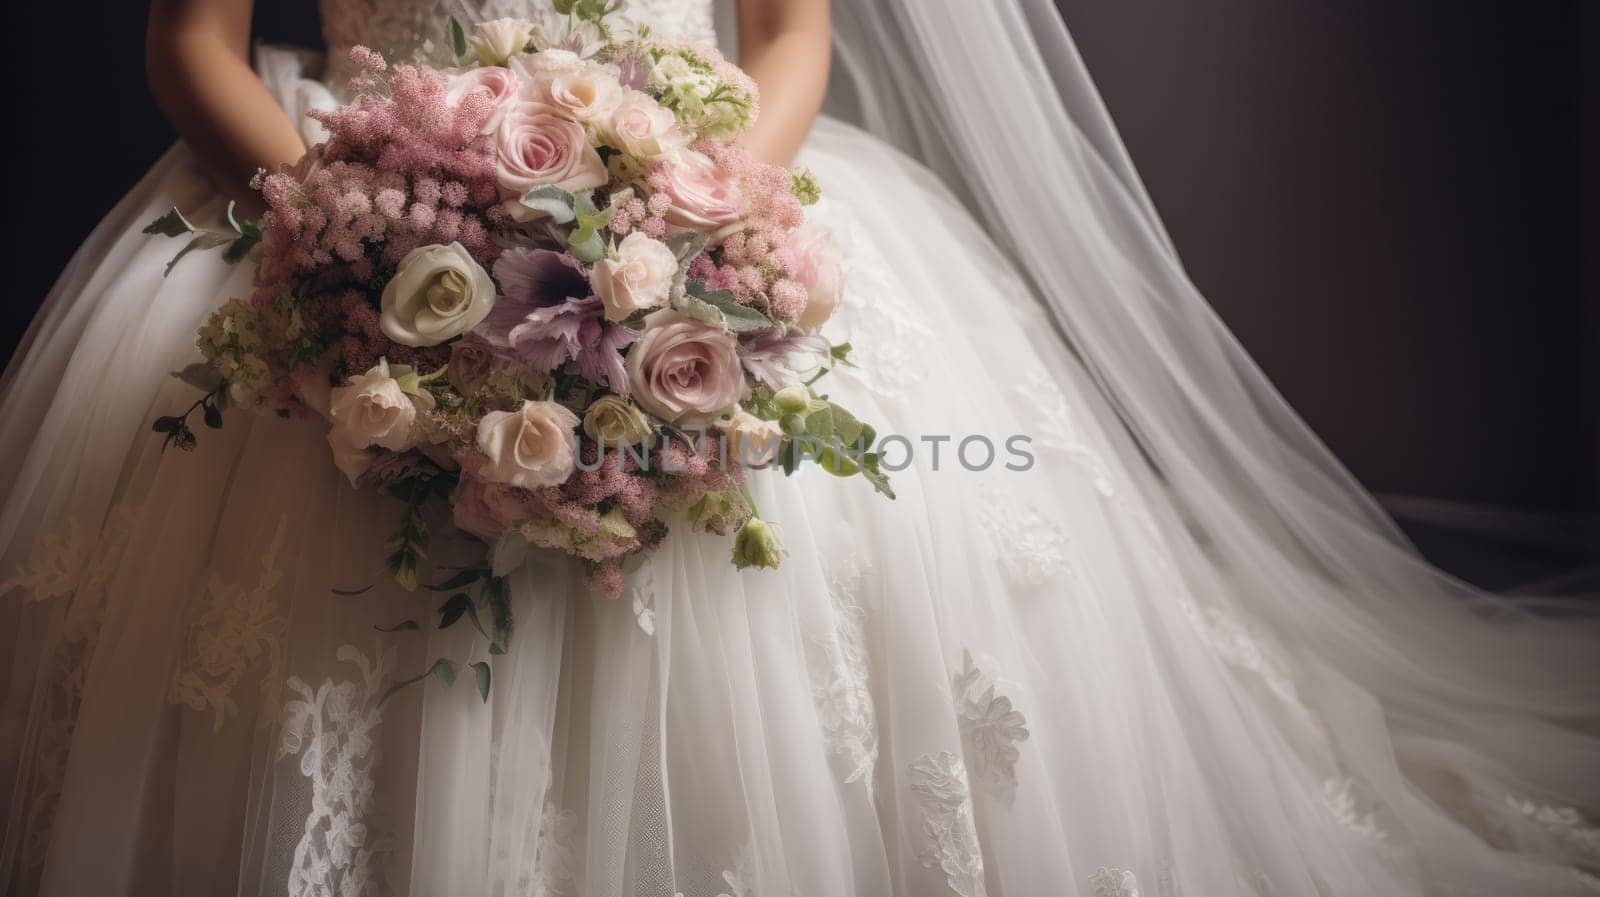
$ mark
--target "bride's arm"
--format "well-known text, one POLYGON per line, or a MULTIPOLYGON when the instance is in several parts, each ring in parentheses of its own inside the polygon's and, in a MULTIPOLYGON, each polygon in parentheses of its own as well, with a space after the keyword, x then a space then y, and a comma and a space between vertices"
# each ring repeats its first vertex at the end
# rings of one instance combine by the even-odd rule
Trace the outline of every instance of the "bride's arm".
POLYGON ((247 185, 257 168, 275 169, 279 164, 296 162, 306 149, 297 131, 249 65, 249 43, 253 0, 152 0, 146 43, 146 64, 150 87, 159 105, 223 192, 254 210, 260 199, 247 185))
POLYGON ((786 165, 793 159, 821 107, 827 83, 830 52, 829 0, 739 0, 740 66, 756 80, 761 93, 761 110, 757 123, 742 140, 761 160, 786 165))

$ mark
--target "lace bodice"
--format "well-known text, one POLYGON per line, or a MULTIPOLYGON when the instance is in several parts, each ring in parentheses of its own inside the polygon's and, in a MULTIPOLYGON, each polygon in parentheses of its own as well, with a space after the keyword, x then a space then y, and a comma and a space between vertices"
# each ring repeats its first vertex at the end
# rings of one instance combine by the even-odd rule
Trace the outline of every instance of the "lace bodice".
MULTIPOLYGON (((371 47, 393 58, 402 59, 418 55, 441 42, 447 17, 453 15, 465 25, 502 17, 512 16, 551 26, 561 21, 550 0, 319 0, 324 35, 330 60, 341 60, 349 48, 358 44, 371 47)), ((620 15, 636 24, 649 26, 657 34, 715 44, 714 0, 628 0, 620 15)))

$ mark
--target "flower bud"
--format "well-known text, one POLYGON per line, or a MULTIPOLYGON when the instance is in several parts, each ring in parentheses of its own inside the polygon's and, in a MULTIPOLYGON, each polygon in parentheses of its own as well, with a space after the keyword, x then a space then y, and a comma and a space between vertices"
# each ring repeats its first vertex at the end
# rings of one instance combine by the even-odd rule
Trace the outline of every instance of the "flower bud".
POLYGON ((788 414, 800 414, 809 409, 810 403, 809 391, 805 387, 797 386, 791 386, 781 390, 773 396, 773 400, 780 410, 788 414))
POLYGON ((780 565, 783 552, 782 546, 771 526, 759 517, 751 517, 739 530, 734 539, 733 552, 733 563, 737 569, 756 567, 775 569, 780 565))

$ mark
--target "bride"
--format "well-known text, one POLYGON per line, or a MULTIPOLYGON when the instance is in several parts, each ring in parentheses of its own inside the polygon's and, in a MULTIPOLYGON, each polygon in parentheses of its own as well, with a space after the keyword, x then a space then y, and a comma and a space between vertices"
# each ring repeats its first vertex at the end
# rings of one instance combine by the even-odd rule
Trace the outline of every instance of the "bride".
MULTIPOLYGON (((512 576, 519 625, 486 704, 458 682, 384 694, 436 656, 487 656, 471 631, 385 631, 429 605, 390 586, 343 598, 330 590, 367 581, 394 508, 343 483, 315 428, 235 414, 192 453, 162 453, 148 422, 189 400, 168 373, 189 361, 197 324, 249 275, 198 253, 162 275, 175 247, 139 229, 171 206, 215 218, 256 169, 293 161, 317 135, 306 109, 331 102, 345 49, 362 43, 403 59, 438 38, 445 18, 552 15, 535 0, 321 0, 328 68, 294 52, 249 47, 250 0, 156 0, 149 42, 153 88, 184 136, 89 238, 62 276, 6 373, 0 398, 0 630, 4 636, 0 878, 13 894, 572 895, 887 897, 1570 895, 1600 888, 1600 693, 1594 628, 1477 593, 1428 567, 1271 389, 1187 280, 1052 5, 1037 0, 741 0, 738 57, 763 88, 765 110, 748 143, 764 158, 810 166, 827 196, 813 211, 845 250, 849 297, 828 332, 860 356, 828 389, 911 447, 893 504, 832 478, 753 477, 759 504, 784 525, 790 555, 780 571, 734 572, 721 538, 676 532, 613 602, 585 594, 570 561, 538 556, 512 576), (987 463, 974 437, 1025 447, 1032 464, 987 463)), ((627 16, 670 36, 716 40, 712 0, 632 0, 627 16)))

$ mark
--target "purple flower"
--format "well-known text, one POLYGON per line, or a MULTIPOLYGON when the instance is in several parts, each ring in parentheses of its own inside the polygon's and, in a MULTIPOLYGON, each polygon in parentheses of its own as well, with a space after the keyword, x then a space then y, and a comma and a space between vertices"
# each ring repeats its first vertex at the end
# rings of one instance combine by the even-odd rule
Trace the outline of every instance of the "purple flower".
POLYGON ((547 306, 557 304, 569 299, 581 299, 591 294, 588 277, 581 263, 569 254, 543 249, 518 248, 506 249, 495 262, 493 272, 505 297, 518 302, 547 306))
POLYGON ((634 341, 634 332, 605 320, 603 304, 598 297, 570 300, 551 307, 508 297, 500 301, 477 331, 501 357, 522 363, 542 372, 548 372, 570 361, 576 364, 583 377, 606 382, 615 393, 628 395, 628 381, 620 351, 634 341))

